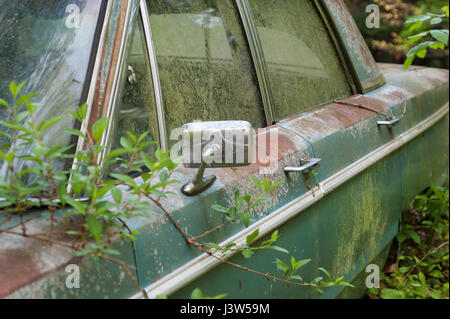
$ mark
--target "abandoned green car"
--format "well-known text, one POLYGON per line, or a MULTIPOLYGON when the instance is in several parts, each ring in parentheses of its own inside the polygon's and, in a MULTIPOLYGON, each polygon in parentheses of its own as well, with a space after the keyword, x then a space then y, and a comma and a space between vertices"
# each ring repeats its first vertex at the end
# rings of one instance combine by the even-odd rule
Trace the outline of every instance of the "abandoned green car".
MULTIPOLYGON (((270 200, 252 208, 249 227, 233 222, 205 237, 205 242, 244 245, 249 235, 258 230, 255 242, 267 241, 276 229, 280 235, 277 244, 299 258, 312 259, 301 271, 301 277, 311 280, 319 275, 318 268, 325 267, 334 279, 340 276, 355 287, 335 286, 321 291, 274 281, 261 274, 277 273, 274 258, 287 259, 274 250, 260 250, 248 260, 241 253, 228 256, 230 263, 242 265, 242 270, 220 261, 214 254, 198 251, 187 243, 177 228, 157 206, 149 216, 132 218, 123 221, 130 232, 139 231, 134 245, 128 238, 111 244, 121 254, 115 257, 128 266, 138 285, 125 272, 120 264, 79 256, 69 247, 11 234, 21 229, 20 221, 0 215, 0 227, 9 231, 0 233, 0 298, 153 298, 162 295, 172 298, 189 298, 195 288, 212 297, 226 292, 228 298, 352 298, 364 296, 366 289, 367 266, 373 264, 383 267, 390 246, 397 233, 402 211, 414 197, 432 183, 443 184, 448 173, 449 71, 413 66, 404 71, 402 66, 375 62, 343 0, 54 0, 0 0, 0 98, 7 98, 9 83, 27 81, 22 91, 39 93, 33 98, 44 108, 36 115, 41 119, 62 114, 69 108, 75 110, 84 103, 88 104, 87 118, 80 128, 89 131, 95 121, 103 117, 111 119, 102 145, 113 148, 129 130, 138 135, 148 131, 164 153, 177 145, 176 129, 187 136, 196 131, 254 132, 258 144, 244 139, 245 160, 205 165, 203 159, 196 165, 180 165, 175 171, 176 178, 184 183, 169 185, 172 195, 161 201, 175 221, 191 236, 202 234, 227 220, 211 206, 232 206, 236 189, 243 194, 256 192, 252 178, 262 181, 265 177, 279 183, 270 200), (79 267, 79 287, 67 286, 70 264, 79 267)), ((75 123, 63 121, 54 126, 46 140, 49 144, 69 141, 71 136, 62 132, 75 123)), ((31 211, 25 223, 38 234, 48 224, 47 217, 31 211)), ((223 143, 238 148, 237 138, 216 144, 208 154, 219 154, 223 143)), ((7 165, 0 160, 0 175, 4 176, 7 165)), ((0 119, 9 116, 5 108, 0 108, 0 119)), ((61 161, 61 169, 74 164, 61 161)), ((78 148, 84 147, 80 137, 78 148)))

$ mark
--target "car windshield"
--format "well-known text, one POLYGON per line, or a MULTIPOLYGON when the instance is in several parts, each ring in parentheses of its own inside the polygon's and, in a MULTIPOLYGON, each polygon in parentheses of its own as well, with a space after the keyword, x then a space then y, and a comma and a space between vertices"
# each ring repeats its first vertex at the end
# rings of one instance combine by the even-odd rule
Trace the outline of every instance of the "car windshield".
MULTIPOLYGON (((17 84, 26 81, 21 93, 37 93, 32 101, 40 106, 34 119, 37 123, 48 118, 67 114, 67 110, 73 110, 77 108, 81 99, 91 53, 92 46, 102 1, 98 0, 0 0, 0 97, 10 103, 12 99, 9 89, 9 83, 14 80, 17 84)), ((46 143, 51 146, 61 143, 68 143, 70 139, 69 134, 60 134, 66 128, 73 127, 74 123, 73 118, 68 117, 50 129, 46 138, 46 143)), ((9 120, 13 114, 6 108, 2 106, 0 113, 0 120, 9 120)), ((6 164, 0 160, 0 176, 5 176, 6 164)), ((0 147, 5 148, 6 138, 0 134, 0 147)), ((23 169, 26 163, 20 162, 15 164, 16 169, 23 169)), ((56 167, 63 168, 62 160, 56 167)), ((0 130, 7 131, 3 126, 0 130)))

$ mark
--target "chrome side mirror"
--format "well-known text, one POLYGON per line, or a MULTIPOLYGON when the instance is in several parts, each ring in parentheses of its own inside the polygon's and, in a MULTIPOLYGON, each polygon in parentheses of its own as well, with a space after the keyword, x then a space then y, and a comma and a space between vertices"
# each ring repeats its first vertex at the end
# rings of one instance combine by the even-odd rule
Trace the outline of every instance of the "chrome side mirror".
POLYGON ((253 138, 254 134, 252 126, 249 122, 243 121, 212 121, 210 122, 196 122, 185 124, 182 128, 182 143, 183 165, 189 168, 199 168, 196 175, 193 180, 182 187, 182 193, 188 196, 194 196, 206 190, 215 182, 216 178, 214 175, 204 175, 205 168, 214 168, 244 166, 249 165, 253 160, 253 138))

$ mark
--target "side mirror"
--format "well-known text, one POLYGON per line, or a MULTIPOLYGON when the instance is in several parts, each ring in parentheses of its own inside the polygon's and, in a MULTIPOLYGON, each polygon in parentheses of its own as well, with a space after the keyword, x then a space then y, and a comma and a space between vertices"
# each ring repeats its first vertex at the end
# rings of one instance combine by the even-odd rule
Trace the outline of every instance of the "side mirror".
POLYGON ((210 122, 196 122, 185 124, 182 128, 182 143, 183 165, 189 168, 199 168, 196 175, 193 180, 182 187, 183 194, 190 196, 194 196, 206 190, 215 182, 216 178, 214 175, 204 175, 205 168, 214 168, 244 166, 248 165, 253 162, 254 150, 253 144, 254 136, 254 131, 252 126, 249 122, 243 121, 212 121, 210 122))

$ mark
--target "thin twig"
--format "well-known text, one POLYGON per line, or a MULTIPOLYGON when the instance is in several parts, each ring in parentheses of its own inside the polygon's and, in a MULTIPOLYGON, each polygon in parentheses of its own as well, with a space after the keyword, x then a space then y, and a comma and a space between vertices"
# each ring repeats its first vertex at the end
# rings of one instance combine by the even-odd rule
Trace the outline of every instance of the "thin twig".
POLYGON ((450 242, 446 241, 434 249, 428 252, 411 268, 405 276, 406 277, 421 263, 424 259, 433 253, 449 243, 450 242))
POLYGON ((223 227, 234 221, 235 220, 230 220, 226 222, 213 228, 205 232, 204 233, 194 237, 189 238, 194 241, 198 239, 202 238, 211 233, 217 230, 218 230, 223 227))

